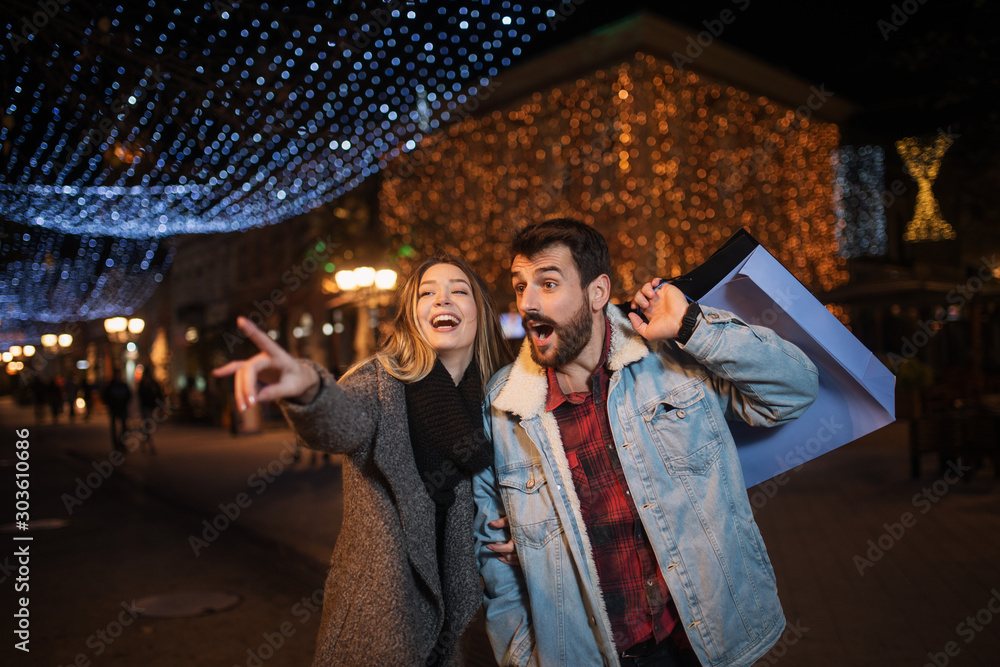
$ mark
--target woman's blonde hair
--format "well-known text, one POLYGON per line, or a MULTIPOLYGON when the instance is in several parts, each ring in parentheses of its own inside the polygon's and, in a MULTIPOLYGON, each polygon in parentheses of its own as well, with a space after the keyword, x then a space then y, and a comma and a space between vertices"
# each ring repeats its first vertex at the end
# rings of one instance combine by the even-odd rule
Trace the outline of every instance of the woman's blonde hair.
MULTIPOLYGON (((503 336, 495 303, 485 284, 463 258, 448 254, 441 254, 429 258, 409 276, 397 292, 397 309, 393 324, 393 329, 374 357, 390 375, 405 383, 420 381, 429 374, 437 358, 437 354, 421 331, 416 314, 420 283, 426 271, 436 264, 446 263, 457 267, 468 277, 476 304, 477 320, 475 344, 475 355, 478 359, 483 386, 496 371, 511 361, 512 357, 509 347, 503 336)), ((363 365, 367 359, 354 367, 363 365)))

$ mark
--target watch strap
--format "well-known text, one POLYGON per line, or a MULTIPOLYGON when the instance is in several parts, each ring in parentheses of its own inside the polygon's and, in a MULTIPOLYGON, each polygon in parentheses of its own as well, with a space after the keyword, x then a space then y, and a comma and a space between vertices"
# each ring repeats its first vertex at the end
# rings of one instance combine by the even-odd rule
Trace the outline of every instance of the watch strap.
POLYGON ((686 344, 689 340, 698 322, 699 316, 703 313, 697 302, 691 302, 688 307, 682 319, 680 328, 675 339, 679 344, 686 344))

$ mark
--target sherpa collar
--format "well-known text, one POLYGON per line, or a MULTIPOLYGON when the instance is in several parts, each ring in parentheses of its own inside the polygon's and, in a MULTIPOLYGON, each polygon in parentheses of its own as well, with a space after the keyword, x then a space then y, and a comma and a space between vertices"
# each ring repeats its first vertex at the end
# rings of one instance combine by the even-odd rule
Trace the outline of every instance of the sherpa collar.
MULTIPOLYGON (((537 364, 531 357, 531 340, 526 338, 516 359, 513 363, 504 386, 492 404, 498 409, 515 414, 524 420, 544 413, 548 387, 545 368, 537 364)), ((623 315, 617 306, 609 304, 605 309, 605 314, 611 324, 611 347, 607 364, 609 370, 613 373, 645 357, 650 352, 646 342, 633 328, 630 321, 623 315)))

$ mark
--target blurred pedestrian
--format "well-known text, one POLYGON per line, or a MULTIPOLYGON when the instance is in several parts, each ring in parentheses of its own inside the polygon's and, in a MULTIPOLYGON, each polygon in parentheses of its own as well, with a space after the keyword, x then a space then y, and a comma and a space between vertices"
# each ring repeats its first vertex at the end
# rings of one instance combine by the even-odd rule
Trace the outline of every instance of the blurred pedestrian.
MULTIPOLYGON (((456 665, 462 662, 459 640, 483 599, 473 545, 471 475, 492 464, 492 448, 482 432, 482 403, 484 381, 509 359, 493 302, 483 283, 461 258, 444 257, 428 260, 402 285, 394 330, 374 356, 358 363, 337 383, 321 365, 294 358, 246 318, 239 318, 239 327, 261 351, 249 360, 232 362, 214 371, 217 377, 235 374, 235 397, 242 411, 258 401, 280 400, 287 419, 309 446, 343 455, 345 513, 326 584, 322 622, 314 665, 456 665)), ((503 562, 514 563, 513 541, 494 545, 503 562)))
POLYGON ((50 410, 53 424, 58 423, 58 419, 63 409, 63 393, 59 381, 60 378, 53 377, 46 385, 46 397, 50 410))
POLYGON ((84 420, 89 422, 92 412, 94 399, 93 395, 94 389, 94 385, 88 381, 86 374, 85 373, 80 375, 80 382, 79 387, 85 405, 84 410, 84 420))
POLYGON ((114 450, 125 451, 123 439, 126 427, 128 406, 132 393, 129 387, 121 378, 121 371, 116 367, 112 373, 112 378, 104 390, 102 398, 109 412, 111 424, 111 437, 114 450), (121 429, 116 428, 120 422, 121 429))
POLYGON ((76 413, 76 402, 78 395, 78 386, 71 376, 66 378, 64 385, 64 394, 67 405, 67 412, 70 422, 74 422, 76 413))
POLYGON ((140 409, 143 420, 142 422, 143 444, 147 446, 152 454, 156 454, 151 435, 156 428, 156 424, 153 418, 154 411, 162 401, 163 391, 153 376, 152 370, 147 366, 143 370, 138 389, 140 409))
POLYGON ((47 404, 47 387, 45 382, 36 374, 31 380, 29 385, 34 407, 35 421, 36 424, 41 424, 44 417, 46 402, 47 404))

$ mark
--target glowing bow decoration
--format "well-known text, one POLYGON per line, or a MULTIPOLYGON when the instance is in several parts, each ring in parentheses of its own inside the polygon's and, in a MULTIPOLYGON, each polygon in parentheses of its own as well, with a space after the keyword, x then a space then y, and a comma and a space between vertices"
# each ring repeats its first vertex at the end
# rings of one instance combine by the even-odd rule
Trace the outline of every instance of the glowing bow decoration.
POLYGON ((942 217, 938 203, 934 197, 931 188, 938 175, 943 155, 953 143, 953 138, 940 132, 931 145, 923 145, 915 137, 905 138, 896 142, 896 148, 903 161, 908 174, 917 182, 919 189, 917 195, 914 216, 908 225, 903 240, 910 242, 954 239, 956 235, 952 227, 942 217))

